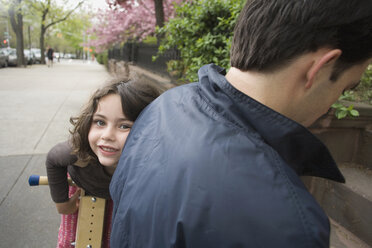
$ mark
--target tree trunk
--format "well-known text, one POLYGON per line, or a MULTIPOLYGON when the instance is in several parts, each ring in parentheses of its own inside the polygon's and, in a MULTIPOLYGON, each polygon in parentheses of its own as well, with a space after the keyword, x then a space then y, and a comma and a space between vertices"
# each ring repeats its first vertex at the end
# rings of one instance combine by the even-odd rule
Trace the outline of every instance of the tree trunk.
POLYGON ((8 11, 12 28, 16 35, 16 44, 17 62, 17 66, 24 66, 28 64, 25 60, 24 55, 24 51, 23 30, 23 16, 22 16, 20 4, 22 0, 13 0, 10 6, 8 11))
POLYGON ((80 49, 76 49, 75 51, 76 57, 77 59, 81 59, 81 55, 82 53, 80 49))
POLYGON ((49 3, 47 6, 42 12, 41 20, 40 37, 40 42, 41 60, 41 64, 45 64, 46 63, 45 58, 45 35, 47 28, 45 25, 45 21, 48 14, 50 5, 50 1, 47 2, 49 3))
POLYGON ((163 0, 154 0, 155 4, 155 9, 156 21, 156 25, 160 27, 163 27, 164 25, 164 13, 163 4, 163 0))
MULTIPOLYGON (((154 0, 155 5, 155 9, 156 25, 159 27, 163 27, 164 25, 164 13, 163 4, 163 0, 154 0)), ((157 44, 159 45, 162 38, 162 36, 158 34, 157 37, 157 44)))
POLYGON ((44 40, 45 42, 44 38, 46 30, 43 24, 41 25, 40 40, 40 44, 41 60, 41 64, 45 64, 46 63, 45 60, 45 45, 44 40))

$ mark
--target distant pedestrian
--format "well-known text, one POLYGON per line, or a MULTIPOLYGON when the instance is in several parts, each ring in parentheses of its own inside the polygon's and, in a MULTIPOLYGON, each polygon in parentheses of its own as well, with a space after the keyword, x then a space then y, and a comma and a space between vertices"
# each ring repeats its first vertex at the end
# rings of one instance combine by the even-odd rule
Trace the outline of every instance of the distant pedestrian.
POLYGON ((47 53, 48 63, 48 67, 52 67, 53 65, 53 61, 54 51, 49 45, 48 48, 47 53))

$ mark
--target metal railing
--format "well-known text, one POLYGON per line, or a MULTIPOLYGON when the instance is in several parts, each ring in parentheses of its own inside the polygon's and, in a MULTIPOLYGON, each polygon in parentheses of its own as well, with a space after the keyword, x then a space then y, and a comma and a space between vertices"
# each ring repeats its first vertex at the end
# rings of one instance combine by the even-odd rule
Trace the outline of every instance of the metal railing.
POLYGON ((158 50, 158 46, 156 45, 141 43, 127 42, 122 47, 118 47, 108 50, 108 59, 114 59, 120 61, 130 62, 143 68, 147 69, 156 73, 159 73, 164 75, 168 75, 166 63, 171 60, 180 60, 180 52, 176 49, 172 49, 165 52, 161 55, 154 61, 152 60, 153 56, 157 56, 158 50))

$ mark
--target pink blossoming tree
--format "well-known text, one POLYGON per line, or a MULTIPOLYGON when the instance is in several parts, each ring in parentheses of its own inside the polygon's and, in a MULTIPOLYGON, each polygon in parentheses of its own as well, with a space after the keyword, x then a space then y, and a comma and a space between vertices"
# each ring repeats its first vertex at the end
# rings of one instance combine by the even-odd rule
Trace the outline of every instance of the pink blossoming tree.
MULTIPOLYGON (((109 5, 108 10, 100 10, 97 15, 97 22, 88 32, 92 37, 87 45, 90 46, 95 47, 98 53, 106 49, 115 44, 119 44, 128 40, 141 40, 150 35, 154 35, 157 22, 155 12, 155 4, 154 0, 127 0, 118 2, 115 0, 107 0, 109 5)), ((179 0, 162 0, 163 4, 164 21, 166 21, 174 16, 174 5, 183 1, 179 0)))

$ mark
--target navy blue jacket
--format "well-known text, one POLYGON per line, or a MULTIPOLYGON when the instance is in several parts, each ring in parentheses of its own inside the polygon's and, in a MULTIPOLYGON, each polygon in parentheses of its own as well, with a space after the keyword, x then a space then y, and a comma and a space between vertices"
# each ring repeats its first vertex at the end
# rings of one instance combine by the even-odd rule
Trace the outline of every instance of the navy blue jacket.
POLYGON ((223 69, 213 65, 206 65, 199 70, 199 82, 177 87, 166 92, 145 109, 136 122, 130 133, 117 168, 110 185, 110 190, 114 203, 114 211, 111 241, 111 247, 151 248, 186 247, 193 248, 264 247, 309 247, 329 247, 329 236, 330 228, 328 218, 305 187, 299 176, 304 175, 318 176, 343 182, 343 177, 325 146, 304 127, 256 101, 237 90, 225 79, 223 69))

